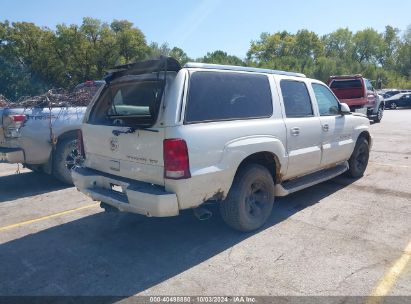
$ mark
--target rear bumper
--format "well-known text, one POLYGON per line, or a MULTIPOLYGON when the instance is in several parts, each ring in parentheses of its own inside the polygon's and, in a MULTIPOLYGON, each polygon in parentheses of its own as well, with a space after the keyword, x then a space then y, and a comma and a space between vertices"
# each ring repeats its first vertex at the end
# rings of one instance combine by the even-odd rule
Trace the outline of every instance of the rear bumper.
POLYGON ((8 148, 0 147, 0 163, 24 163, 24 151, 20 148, 8 148))
POLYGON ((364 114, 365 115, 370 118, 376 117, 378 113, 378 106, 377 108, 373 107, 355 106, 350 106, 350 108, 351 112, 355 112, 364 114))
POLYGON ((159 217, 175 216, 179 214, 177 195, 166 191, 163 187, 107 174, 102 172, 86 168, 75 168, 72 172, 73 181, 78 190, 84 193, 96 201, 100 201, 112 206, 122 211, 130 212, 148 216, 159 217), (118 192, 112 190, 112 185, 116 185, 117 187, 122 189, 122 193, 118 192))

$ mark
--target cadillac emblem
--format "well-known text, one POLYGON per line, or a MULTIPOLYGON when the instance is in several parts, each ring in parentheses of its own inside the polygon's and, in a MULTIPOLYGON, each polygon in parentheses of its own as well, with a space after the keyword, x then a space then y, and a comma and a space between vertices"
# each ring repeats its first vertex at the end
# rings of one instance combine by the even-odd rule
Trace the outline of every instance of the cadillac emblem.
POLYGON ((119 143, 117 138, 113 137, 111 139, 110 137, 109 144, 110 146, 110 150, 113 152, 117 151, 119 147, 119 143))

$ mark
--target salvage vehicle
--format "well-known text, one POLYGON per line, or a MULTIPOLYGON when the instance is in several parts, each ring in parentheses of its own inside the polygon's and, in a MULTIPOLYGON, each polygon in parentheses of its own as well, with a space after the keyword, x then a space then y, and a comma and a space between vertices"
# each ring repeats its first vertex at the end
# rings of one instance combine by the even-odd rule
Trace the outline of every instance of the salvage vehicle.
POLYGON ((407 92, 409 93, 399 93, 391 97, 386 99, 386 108, 392 109, 396 109, 398 107, 407 107, 411 106, 411 92, 407 92))
POLYGON ((100 203, 106 211, 124 211, 155 217, 177 216, 181 210, 192 209, 199 219, 208 218, 212 212, 205 207, 211 202, 217 202, 223 219, 232 228, 242 231, 252 231, 262 226, 270 216, 275 196, 283 196, 335 177, 345 172, 353 178, 361 177, 366 169, 372 142, 369 130, 370 123, 366 116, 350 112, 349 107, 339 101, 328 87, 320 81, 307 78, 302 74, 246 67, 193 63, 188 63, 182 67, 175 59, 168 57, 116 67, 108 75, 105 87, 87 108, 78 141, 83 163, 72 170, 73 181, 77 189, 100 203))
POLYGON ((384 99, 380 98, 370 81, 362 76, 360 73, 356 75, 349 75, 331 76, 328 81, 327 84, 342 103, 346 103, 350 108, 351 111, 365 114, 370 119, 377 123, 381 121, 385 107, 384 99))
MULTIPOLYGON (((68 184, 72 184, 72 180, 70 171, 76 163, 78 158, 77 143, 77 131, 79 129, 87 107, 42 107, 12 108, 0 108, 0 162, 21 164, 30 169, 36 171, 40 171, 51 174, 61 181, 68 184)), ((86 84, 100 87, 103 83, 100 80, 95 82, 86 84)))

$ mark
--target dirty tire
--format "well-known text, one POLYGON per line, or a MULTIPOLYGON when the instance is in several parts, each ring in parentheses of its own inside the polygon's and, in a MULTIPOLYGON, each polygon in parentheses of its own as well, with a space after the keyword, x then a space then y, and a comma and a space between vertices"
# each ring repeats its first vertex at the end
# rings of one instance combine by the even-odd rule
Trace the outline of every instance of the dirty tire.
POLYGON ((77 139, 72 137, 62 139, 62 140, 58 142, 56 149, 53 156, 53 175, 58 179, 63 182, 67 184, 73 184, 73 183, 70 171, 73 166, 74 166, 75 162, 75 158, 78 154, 77 149, 77 139))
POLYGON ((349 162, 349 169, 347 172, 348 177, 357 178, 362 177, 366 169, 368 164, 369 154, 369 146, 368 142, 364 137, 360 137, 357 141, 353 152, 348 162, 349 162))
POLYGON ((377 115, 375 119, 374 117, 374 122, 377 123, 381 122, 384 112, 384 107, 382 107, 380 106, 377 112, 377 115))
POLYGON ((220 212, 223 219, 229 226, 237 230, 245 232, 256 230, 262 226, 266 222, 270 215, 273 207, 274 199, 274 184, 273 179, 269 171, 264 166, 253 164, 255 165, 249 165, 241 169, 237 173, 231 188, 226 199, 220 203, 220 212))

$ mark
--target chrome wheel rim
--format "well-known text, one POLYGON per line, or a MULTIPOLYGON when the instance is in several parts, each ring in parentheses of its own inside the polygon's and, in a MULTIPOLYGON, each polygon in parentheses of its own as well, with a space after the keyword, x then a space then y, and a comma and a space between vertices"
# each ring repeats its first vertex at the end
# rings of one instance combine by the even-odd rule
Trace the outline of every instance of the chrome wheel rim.
POLYGON ((70 151, 67 155, 65 161, 65 166, 68 170, 72 170, 73 168, 79 164, 80 158, 80 154, 77 147, 77 141, 74 147, 71 147, 70 151))

